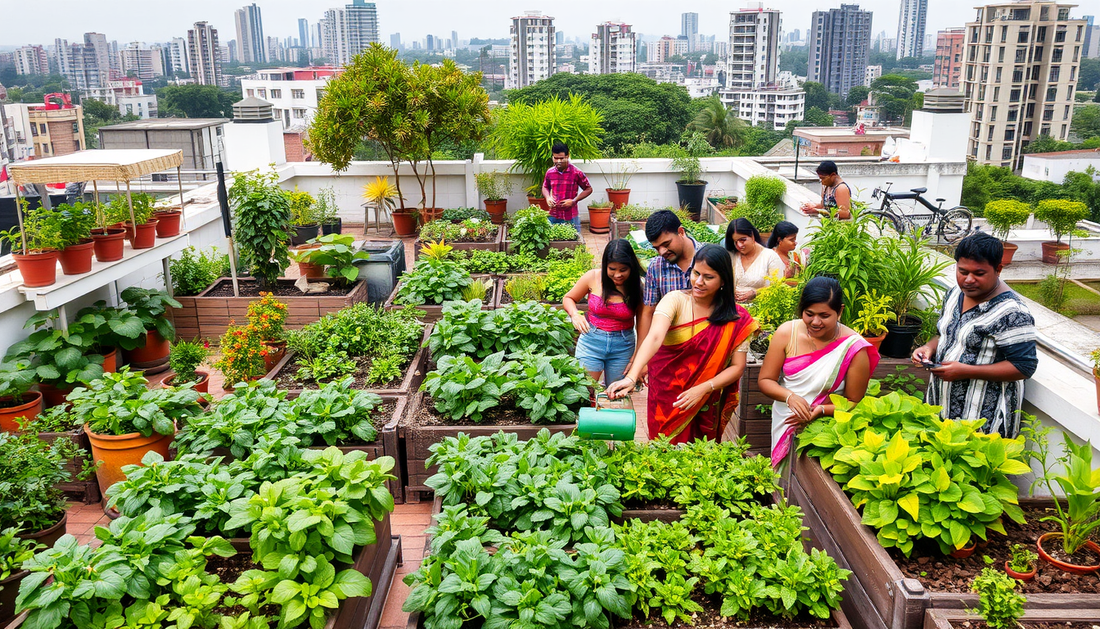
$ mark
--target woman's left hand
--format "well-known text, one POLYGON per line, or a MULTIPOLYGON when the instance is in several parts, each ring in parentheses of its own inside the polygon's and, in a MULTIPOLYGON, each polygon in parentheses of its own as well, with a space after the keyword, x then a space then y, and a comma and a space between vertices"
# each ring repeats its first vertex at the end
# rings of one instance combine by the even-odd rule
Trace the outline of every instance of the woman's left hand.
POLYGON ((673 404, 674 407, 683 410, 687 410, 693 408, 704 400, 705 398, 712 390, 709 384, 703 384, 688 389, 681 393, 673 404))
POLYGON ((788 426, 801 427, 807 425, 818 418, 824 415, 824 408, 821 404, 811 409, 809 417, 805 419, 801 418, 796 414, 794 414, 783 423, 788 426))

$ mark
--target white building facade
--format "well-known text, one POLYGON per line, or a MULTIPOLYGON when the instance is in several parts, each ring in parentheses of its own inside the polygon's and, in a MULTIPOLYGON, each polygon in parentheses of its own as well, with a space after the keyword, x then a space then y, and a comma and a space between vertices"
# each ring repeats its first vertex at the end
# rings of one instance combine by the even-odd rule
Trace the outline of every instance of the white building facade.
POLYGON ((900 4, 897 37, 896 59, 901 59, 907 57, 921 58, 925 45, 926 22, 928 7, 928 0, 901 0, 900 4))
POLYGON ((281 122, 283 130, 300 130, 306 128, 317 110, 319 103, 329 80, 340 72, 336 67, 314 67, 312 68, 277 68, 260 70, 255 78, 241 79, 242 96, 245 98, 254 97, 271 103, 273 107, 273 117, 281 122))
POLYGON ((636 35, 629 24, 607 22, 596 26, 596 32, 592 34, 588 58, 588 74, 609 74, 635 72, 636 66, 637 48, 636 35))
POLYGON ((1085 172, 1090 166, 1096 170, 1092 180, 1100 182, 1100 149, 1087 149, 1038 154, 1024 154, 1023 159, 1023 167, 1020 175, 1026 178, 1039 181, 1046 181, 1061 185, 1068 172, 1085 172))
POLYGON ((524 87, 551 76, 554 72, 555 50, 555 30, 553 17, 543 15, 538 11, 528 11, 522 16, 512 18, 512 24, 510 28, 511 42, 508 88, 513 89, 524 87))
POLYGON ((802 120, 805 108, 805 93, 781 82, 779 78, 781 15, 778 10, 764 8, 761 2, 753 2, 746 8, 730 13, 728 55, 726 59, 726 74, 725 89, 720 92, 720 98, 738 117, 754 125, 770 125, 775 129, 783 129, 790 120, 802 120))

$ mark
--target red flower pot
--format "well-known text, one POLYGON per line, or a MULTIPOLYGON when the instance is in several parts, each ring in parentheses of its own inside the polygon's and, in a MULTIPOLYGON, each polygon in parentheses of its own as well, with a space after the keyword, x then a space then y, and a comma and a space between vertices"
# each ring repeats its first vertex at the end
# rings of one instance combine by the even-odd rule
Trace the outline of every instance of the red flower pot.
MULTIPOLYGON (((1044 550, 1043 546, 1044 540, 1058 540, 1062 538, 1063 533, 1049 532, 1040 536, 1036 544, 1039 556, 1045 561, 1066 572, 1077 574, 1087 574, 1100 571, 1100 563, 1093 565, 1081 565, 1065 562, 1054 558, 1044 550)), ((1100 546, 1091 541, 1086 541, 1082 547, 1091 550, 1095 555, 1100 556, 1100 546)))
POLYGON ((144 249, 151 248, 155 245, 157 220, 154 218, 143 224, 137 225, 136 232, 129 222, 127 222, 127 230, 130 235, 131 244, 134 249, 144 249))
POLYGON ((1012 243, 1004 242, 1003 245, 1003 253, 1001 261, 1002 266, 1006 266, 1012 263, 1014 255, 1018 249, 1018 245, 1012 243))
POLYGON ((96 471, 96 475, 101 491, 105 493, 110 486, 126 478, 121 468, 130 464, 140 465, 143 457, 148 451, 156 451, 166 460, 170 458, 169 447, 173 440, 173 435, 162 435, 155 432, 148 438, 137 432, 119 436, 95 433, 84 427, 91 446, 93 459, 100 464, 96 471))
POLYGON ((64 275, 76 275, 90 272, 93 254, 94 244, 91 239, 85 239, 78 243, 67 247, 60 251, 58 258, 64 275))
POLYGON ((10 397, 0 398, 0 431, 11 432, 19 432, 19 426, 15 419, 20 418, 32 419, 40 414, 43 409, 43 398, 41 392, 29 391, 23 395, 19 404, 15 404, 14 399, 10 397))
POLYGON ((951 557, 959 559, 964 559, 972 555, 976 548, 976 543, 973 543, 968 547, 954 550, 950 553, 951 557))
POLYGON ((608 200, 612 203, 614 209, 618 209, 628 204, 629 201, 630 189, 615 189, 607 188, 606 192, 608 196, 608 200))
POLYGON ((53 250, 34 252, 27 254, 11 253, 23 278, 23 285, 27 287, 39 287, 50 286, 56 282, 56 271, 58 256, 58 252, 53 250))
POLYGON ((106 229, 98 229, 92 230, 92 236, 94 253, 96 258, 99 262, 107 262, 120 260, 123 256, 124 246, 124 240, 126 232, 125 228, 110 228, 106 229))
POLYGON ((1008 576, 1023 582, 1029 582, 1034 579, 1037 573, 1037 568, 1033 566, 1032 571, 1024 573, 1017 572, 1010 567, 1010 562, 1006 560, 1004 567, 1008 576))
POLYGON ((45 410, 66 404, 66 397, 73 389, 75 385, 64 385, 60 386, 49 383, 38 383, 38 389, 42 396, 43 408, 45 410))
POLYGON ((264 358, 265 366, 265 373, 271 371, 280 360, 285 356, 287 343, 286 341, 263 341, 263 345, 267 347, 268 353, 264 358))
POLYGON ((1066 251, 1070 248, 1070 244, 1050 241, 1041 242, 1042 254, 1042 262, 1049 264, 1057 264, 1061 262, 1063 256, 1059 255, 1059 252, 1066 251))
POLYGON ((440 219, 444 208, 423 208, 419 210, 421 222, 421 224, 426 224, 432 221, 440 219))
POLYGON ((886 336, 886 332, 880 336, 876 337, 868 337, 864 335, 863 338, 871 344, 877 352, 886 336))
POLYGON ((316 264, 305 262, 298 262, 299 276, 314 279, 324 278, 325 274, 325 266, 320 264, 316 264))
POLYGON ((102 366, 104 373, 113 373, 117 371, 117 359, 118 351, 116 347, 104 355, 102 366))
POLYGON ((610 230, 610 217, 612 208, 608 207, 600 208, 596 208, 588 206, 589 220, 589 228, 590 232, 598 234, 608 233, 610 230))
POLYGON ((492 223, 499 225, 504 223, 504 219, 507 211, 507 200, 485 200, 484 202, 486 209, 490 216, 492 223))
POLYGON ((146 369, 162 362, 166 362, 170 352, 170 343, 155 330, 149 330, 146 334, 146 342, 143 346, 125 352, 126 363, 138 369, 146 369))
POLYGON ((157 221, 156 226, 156 237, 161 238, 173 237, 179 234, 181 230, 181 226, 182 212, 178 210, 154 212, 154 217, 157 221))
POLYGON ((391 218, 393 223, 395 234, 402 237, 407 236, 411 236, 415 234, 419 218, 419 214, 412 210, 394 210, 391 214, 391 218))
POLYGON ((536 197, 528 196, 527 199, 530 205, 534 205, 539 207, 548 212, 550 211, 549 205, 547 201, 544 197, 536 197))

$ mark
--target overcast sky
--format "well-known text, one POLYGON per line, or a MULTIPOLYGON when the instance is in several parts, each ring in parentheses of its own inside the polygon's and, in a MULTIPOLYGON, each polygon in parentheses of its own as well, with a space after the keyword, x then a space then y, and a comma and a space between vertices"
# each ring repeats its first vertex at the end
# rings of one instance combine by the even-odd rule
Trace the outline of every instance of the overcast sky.
MULTIPOLYGON (((569 37, 589 35, 595 23, 613 19, 634 25, 636 31, 648 35, 679 34, 681 11, 699 12, 701 33, 728 36, 729 10, 749 6, 747 1, 692 0, 677 2, 665 0, 561 0, 554 2, 487 0, 378 0, 381 40, 387 44, 391 33, 400 32, 405 42, 423 38, 428 32, 446 38, 456 29, 461 40, 473 37, 507 37, 510 17, 537 9, 556 18, 555 25, 569 37)), ((0 0, 0 46, 53 43, 55 37, 81 42, 84 31, 101 32, 122 44, 130 41, 161 42, 185 34, 194 21, 208 21, 218 30, 221 44, 236 38, 233 11, 246 3, 241 0, 101 0, 0 0)), ((297 36, 297 18, 307 18, 312 25, 326 9, 348 0, 260 0, 265 36, 297 36)), ((929 0, 928 32, 962 24, 973 18, 975 1, 929 0)), ((840 1, 810 0, 776 0, 764 5, 783 10, 784 30, 806 29, 813 10, 839 7, 840 1)), ((899 5, 897 0, 858 1, 863 8, 874 10, 874 32, 895 32, 899 5)), ((1075 9, 1074 17, 1080 17, 1081 9, 1075 9)))

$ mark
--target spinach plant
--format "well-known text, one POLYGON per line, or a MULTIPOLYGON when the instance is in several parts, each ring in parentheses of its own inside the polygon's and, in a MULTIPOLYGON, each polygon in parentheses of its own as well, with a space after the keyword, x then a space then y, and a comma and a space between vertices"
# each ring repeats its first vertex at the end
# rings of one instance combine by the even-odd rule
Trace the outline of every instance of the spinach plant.
POLYGON ((512 391, 515 386, 511 372, 513 364, 505 361, 503 351, 488 356, 479 364, 468 356, 456 357, 442 356, 436 370, 427 374, 421 387, 432 396, 436 411, 450 416, 453 420, 469 419, 476 423, 482 419, 484 412, 499 405, 502 397, 512 391))

